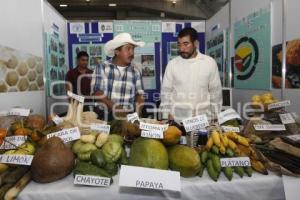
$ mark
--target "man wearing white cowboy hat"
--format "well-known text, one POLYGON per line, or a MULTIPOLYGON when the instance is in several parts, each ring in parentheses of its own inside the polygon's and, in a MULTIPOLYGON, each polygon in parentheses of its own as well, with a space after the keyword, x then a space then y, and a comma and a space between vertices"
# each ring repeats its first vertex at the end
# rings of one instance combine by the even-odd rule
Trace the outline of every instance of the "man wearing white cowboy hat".
POLYGON ((106 61, 102 64, 97 66, 94 72, 91 84, 91 91, 99 101, 101 105, 98 114, 109 114, 107 119, 109 120, 115 117, 116 112, 124 114, 128 112, 132 112, 134 110, 140 114, 144 100, 143 95, 144 93, 141 74, 139 70, 133 67, 131 63, 134 57, 134 48, 144 46, 144 42, 138 42, 133 40, 130 34, 126 33, 121 33, 105 44, 104 49, 106 55, 113 58, 110 60, 106 61))

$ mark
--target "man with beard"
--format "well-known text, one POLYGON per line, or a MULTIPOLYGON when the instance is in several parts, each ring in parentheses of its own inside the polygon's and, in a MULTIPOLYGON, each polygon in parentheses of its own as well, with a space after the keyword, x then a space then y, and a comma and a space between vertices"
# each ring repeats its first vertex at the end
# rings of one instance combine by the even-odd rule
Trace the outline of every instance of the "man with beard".
POLYGON ((103 64, 97 66, 94 72, 91 85, 92 90, 96 100, 100 103, 96 111, 100 117, 110 121, 117 116, 124 116, 126 113, 135 111, 140 114, 144 102, 143 93, 144 95, 141 72, 131 65, 134 55, 134 48, 143 46, 145 42, 137 42, 132 39, 130 34, 126 33, 121 33, 105 44, 104 49, 107 56, 112 57, 112 59, 104 62, 103 64))
POLYGON ((199 44, 197 31, 192 28, 185 28, 179 33, 177 43, 179 56, 171 60, 168 64, 166 68, 163 80, 161 92, 161 108, 166 109, 170 120, 179 121, 186 118, 202 114, 206 114, 211 119, 216 118, 216 114, 220 111, 222 103, 222 92, 220 79, 217 65, 214 59, 208 56, 201 54, 197 49, 199 44))

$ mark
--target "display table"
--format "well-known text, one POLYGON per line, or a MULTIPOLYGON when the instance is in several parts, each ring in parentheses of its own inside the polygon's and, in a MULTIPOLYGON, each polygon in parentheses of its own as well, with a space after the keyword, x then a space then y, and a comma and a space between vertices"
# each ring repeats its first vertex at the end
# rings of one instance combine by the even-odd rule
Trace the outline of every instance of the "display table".
POLYGON ((254 172, 251 178, 247 177, 239 178, 235 173, 232 182, 228 182, 222 173, 218 182, 211 181, 205 169, 204 174, 202 178, 197 177, 191 178, 181 178, 181 193, 177 192, 149 190, 144 189, 128 188, 118 187, 118 176, 114 176, 114 183, 109 188, 105 188, 82 186, 73 186, 73 176, 71 175, 59 181, 47 184, 37 184, 32 181, 20 194, 18 198, 20 200, 41 200, 45 199, 50 200, 59 200, 93 199, 110 200, 114 199, 143 200, 181 199, 188 200, 188 199, 215 200, 254 200, 281 200, 285 199, 284 189, 281 177, 273 174, 272 173, 266 176, 254 172))

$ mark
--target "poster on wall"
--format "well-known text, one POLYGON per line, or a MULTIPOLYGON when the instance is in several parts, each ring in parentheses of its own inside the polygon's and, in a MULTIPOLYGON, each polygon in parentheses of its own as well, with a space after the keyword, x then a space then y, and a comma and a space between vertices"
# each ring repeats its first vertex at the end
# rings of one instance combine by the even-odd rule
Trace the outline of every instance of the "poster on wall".
POLYGON ((105 61, 106 60, 106 56, 104 52, 103 47, 105 43, 113 38, 113 21, 96 21, 94 22, 74 22, 68 23, 68 27, 69 57, 70 68, 75 68, 77 65, 77 54, 81 51, 86 51, 89 55, 89 65, 88 67, 92 70, 94 70, 96 65, 105 61))
POLYGON ((207 44, 207 50, 206 54, 213 58, 216 62, 218 66, 218 70, 220 75, 222 86, 224 86, 224 79, 225 73, 224 75, 225 69, 224 64, 224 33, 223 32, 216 34, 216 35, 208 40, 206 46, 207 44))
POLYGON ((135 56, 133 64, 140 69, 143 79, 144 88, 147 89, 152 89, 156 87, 156 82, 155 75, 156 77, 155 62, 155 53, 154 44, 152 43, 148 43, 142 48, 137 48, 135 51, 135 56))
POLYGON ((49 96, 53 94, 54 95, 60 96, 61 95, 65 95, 66 91, 65 89, 65 85, 61 82, 65 80, 65 76, 68 70, 68 66, 66 65, 65 54, 65 44, 60 41, 58 37, 52 34, 46 34, 46 51, 45 55, 47 68, 47 72, 48 91, 47 93, 49 96), (49 91, 52 90, 51 92, 49 91))
POLYGON ((157 68, 159 68, 159 63, 156 62, 157 59, 156 56, 160 56, 156 52, 156 48, 155 44, 161 42, 161 21, 138 21, 132 20, 134 21, 114 21, 114 35, 124 32, 130 33, 132 35, 133 39, 137 41, 141 41, 145 42, 145 46, 140 48, 135 48, 135 57, 133 63, 135 65, 141 70, 143 79, 144 89, 148 90, 152 90, 157 89, 156 80, 158 73, 157 68))
POLYGON ((0 93, 11 92, 35 91, 44 89, 43 72, 44 68, 43 65, 43 61, 41 57, 37 56, 24 52, 2 45, 0 45, 0 93))
MULTIPOLYGON (((296 38, 298 39, 294 39, 287 42, 286 51, 286 71, 285 88, 294 89, 299 89, 300 87, 300 38, 296 38)), ((281 88, 282 78, 282 44, 279 44, 272 47, 272 84, 273 88, 281 88)))
POLYGON ((270 6, 267 6, 256 11, 252 13, 238 21, 235 22, 234 27, 234 42, 235 46, 234 63, 234 87, 242 89, 250 89, 269 90, 271 81, 270 72, 271 37, 270 20, 271 22, 270 11, 270 6))
MULTIPOLYGON (((88 53, 89 57, 89 69, 90 69, 94 70, 97 65, 102 63, 104 62, 106 57, 103 48, 104 48, 104 44, 75 44, 73 45, 72 46, 72 51, 73 55, 76 55, 81 51, 84 51, 88 53)), ((73 58, 73 66, 75 66, 76 68, 77 57, 75 56, 73 58)))

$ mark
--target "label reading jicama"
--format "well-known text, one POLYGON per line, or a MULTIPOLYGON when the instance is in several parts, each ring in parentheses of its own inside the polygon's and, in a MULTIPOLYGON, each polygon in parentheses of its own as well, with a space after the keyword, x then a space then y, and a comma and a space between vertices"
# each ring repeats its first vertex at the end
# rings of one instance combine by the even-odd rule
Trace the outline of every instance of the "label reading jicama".
POLYGON ((64 143, 70 142, 71 141, 80 139, 80 132, 78 128, 79 127, 75 127, 73 128, 65 129, 61 131, 55 132, 47 135, 47 139, 48 139, 55 136, 60 138, 62 139, 64 143))

